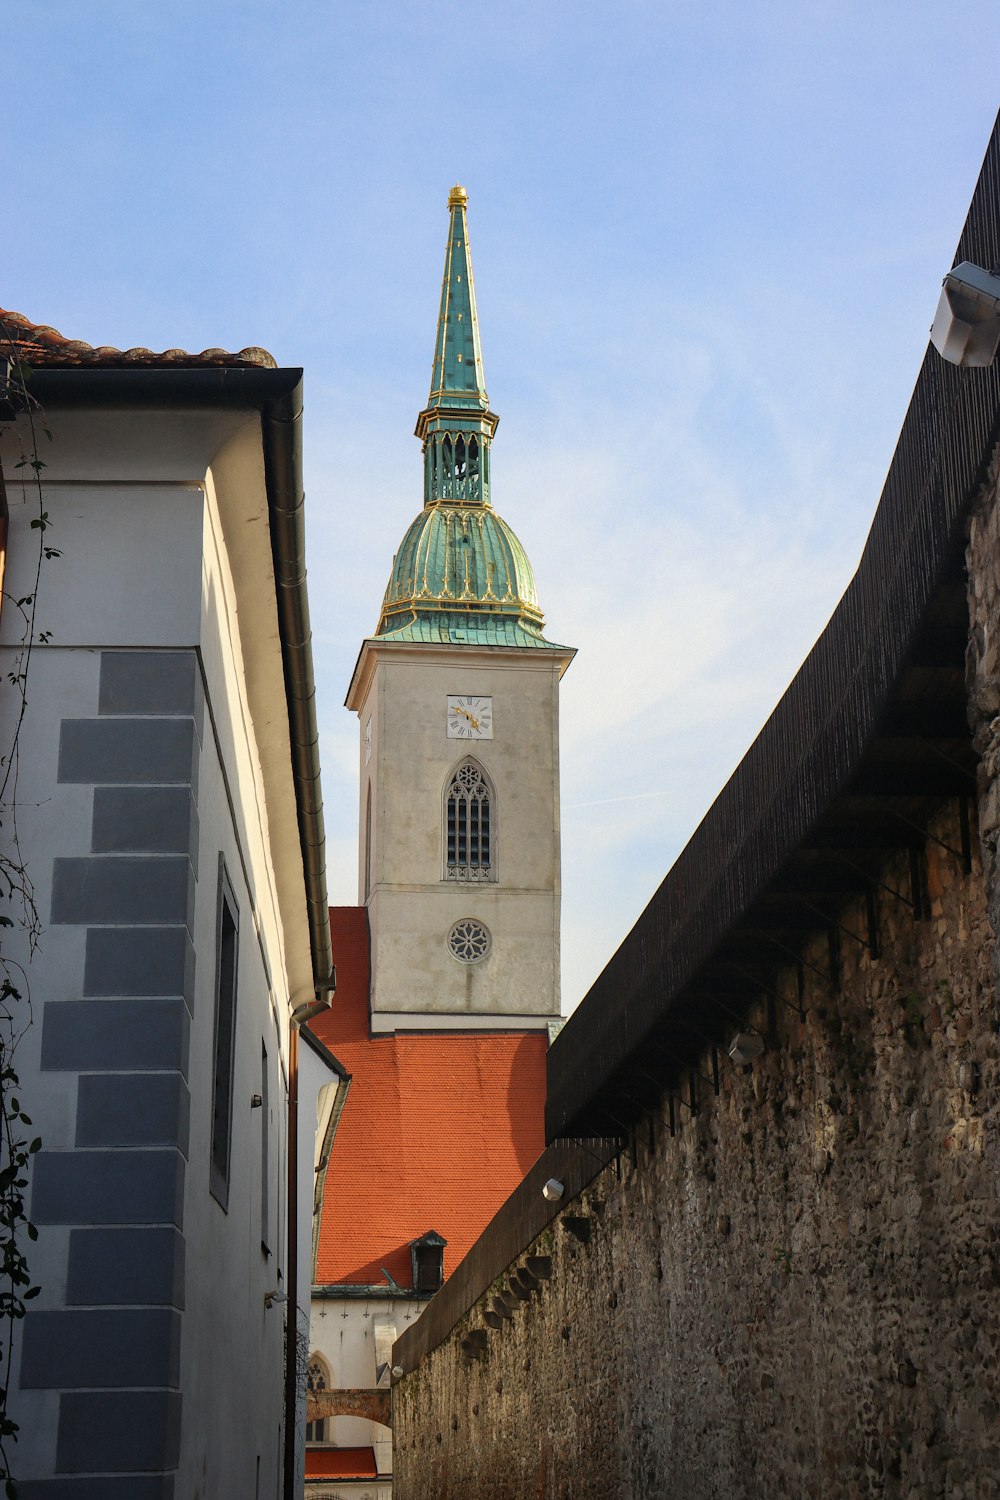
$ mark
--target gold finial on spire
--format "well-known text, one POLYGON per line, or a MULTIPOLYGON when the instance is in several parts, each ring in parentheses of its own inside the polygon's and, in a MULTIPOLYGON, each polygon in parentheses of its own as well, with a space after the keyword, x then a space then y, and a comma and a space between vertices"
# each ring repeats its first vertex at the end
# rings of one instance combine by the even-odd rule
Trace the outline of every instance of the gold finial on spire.
POLYGON ((461 184, 455 184, 451 190, 448 201, 449 208, 458 207, 464 208, 467 204, 468 200, 468 195, 466 190, 461 184))

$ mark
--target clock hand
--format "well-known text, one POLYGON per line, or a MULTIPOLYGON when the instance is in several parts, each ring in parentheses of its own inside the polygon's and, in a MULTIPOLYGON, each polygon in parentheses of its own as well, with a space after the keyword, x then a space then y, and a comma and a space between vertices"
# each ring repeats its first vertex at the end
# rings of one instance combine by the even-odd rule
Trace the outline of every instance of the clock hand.
POLYGON ((464 716, 468 721, 472 729, 478 732, 480 729, 480 721, 466 708, 457 704, 455 706, 455 712, 464 716))

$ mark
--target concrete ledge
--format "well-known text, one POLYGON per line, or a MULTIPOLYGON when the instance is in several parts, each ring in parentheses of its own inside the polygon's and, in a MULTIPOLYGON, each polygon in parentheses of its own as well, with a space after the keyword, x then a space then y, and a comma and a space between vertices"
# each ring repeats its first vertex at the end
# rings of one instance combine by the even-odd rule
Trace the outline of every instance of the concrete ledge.
POLYGON ((551 1036, 553 1026, 558 1028, 562 1018, 546 1014, 517 1013, 513 1014, 431 1011, 375 1011, 371 1017, 371 1029, 374 1036, 402 1033, 432 1031, 436 1034, 445 1033, 528 1031, 549 1031, 551 1036))

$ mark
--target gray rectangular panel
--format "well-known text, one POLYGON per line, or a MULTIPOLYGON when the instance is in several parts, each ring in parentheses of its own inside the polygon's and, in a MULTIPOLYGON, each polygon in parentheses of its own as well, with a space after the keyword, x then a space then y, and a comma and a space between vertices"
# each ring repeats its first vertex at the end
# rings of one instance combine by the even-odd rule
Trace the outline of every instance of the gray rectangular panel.
POLYGON ((194 989, 195 955, 189 933, 184 926, 164 927, 144 926, 111 928, 93 927, 87 931, 84 983, 84 994, 91 996, 183 995, 192 1009, 194 989))
POLYGON ((77 1228, 70 1232, 66 1300, 69 1305, 172 1305, 180 1309, 184 1307, 185 1246, 183 1237, 174 1227, 154 1228, 77 1228))
POLYGON ((64 1389, 140 1387, 176 1387, 179 1376, 180 1313, 166 1308, 30 1310, 23 1323, 20 1380, 21 1388, 64 1389))
POLYGON ((56 924, 84 923, 157 924, 189 923, 192 914, 194 887, 190 862, 185 856, 135 857, 106 855, 90 857, 57 858, 54 862, 51 919, 56 924))
POLYGON ((61 1396, 57 1448, 57 1468, 65 1472, 124 1472, 175 1468, 178 1461, 181 1401, 179 1393, 163 1391, 134 1392, 115 1391, 111 1392, 66 1392, 61 1396))
POLYGON ((109 784, 190 784, 193 779, 196 739, 193 719, 109 719, 65 719, 61 723, 58 778, 62 783, 109 784))
POLYGON ((42 1150, 34 1158, 31 1204, 31 1217, 37 1224, 138 1224, 172 1223, 182 1228, 184 1160, 177 1150, 80 1150, 60 1152, 42 1150))
POLYGON ((155 998, 141 999, 46 1002, 43 1013, 42 1066, 44 1070, 80 1072, 91 1070, 178 1070, 187 1073, 190 1020, 182 998, 155 998))
POLYGON ((192 715, 196 702, 196 688, 200 676, 195 652, 142 651, 124 652, 104 651, 101 657, 99 711, 102 715, 192 715))
POLYGON ((175 1145, 187 1156, 190 1101, 188 1090, 179 1073, 156 1072, 115 1074, 84 1073, 79 1081, 75 1144, 79 1146, 142 1146, 175 1145))
POLYGON ((95 789, 91 849, 96 853, 191 853, 196 849, 198 823, 194 800, 188 786, 100 786, 95 789))

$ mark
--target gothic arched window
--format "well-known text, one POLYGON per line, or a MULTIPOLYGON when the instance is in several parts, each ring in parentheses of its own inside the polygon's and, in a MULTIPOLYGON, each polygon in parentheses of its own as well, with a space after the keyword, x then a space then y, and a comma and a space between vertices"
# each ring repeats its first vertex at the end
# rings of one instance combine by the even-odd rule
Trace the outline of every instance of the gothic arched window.
POLYGON ((481 767, 474 760, 466 760, 457 767, 447 788, 445 821, 446 865, 446 878, 458 881, 489 881, 495 878, 495 839, 493 798, 489 784, 481 767))
MULTIPOLYGON (((307 1392, 320 1392, 330 1388, 330 1372, 325 1360, 319 1355, 315 1353, 310 1356, 305 1383, 307 1392)), ((306 1443, 321 1443, 327 1441, 327 1419, 322 1419, 306 1423, 306 1443)))

